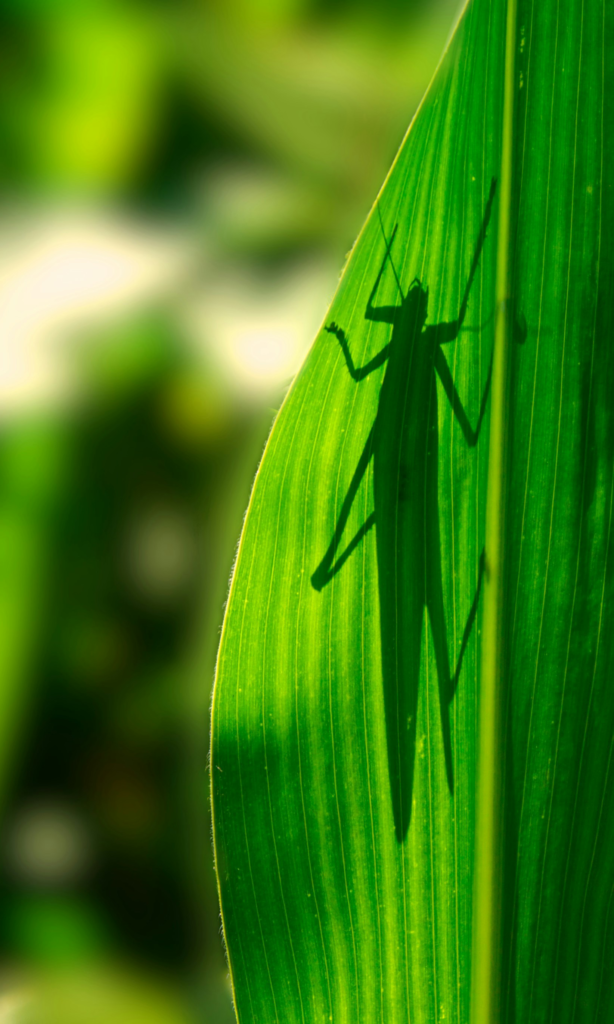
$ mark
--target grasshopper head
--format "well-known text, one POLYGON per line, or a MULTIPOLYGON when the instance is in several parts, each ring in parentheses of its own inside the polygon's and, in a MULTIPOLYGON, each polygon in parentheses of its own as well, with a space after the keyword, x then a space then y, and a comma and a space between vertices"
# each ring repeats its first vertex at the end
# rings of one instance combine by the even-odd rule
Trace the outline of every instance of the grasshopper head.
POLYGON ((414 278, 412 282, 407 296, 407 300, 411 311, 411 321, 416 323, 416 328, 421 329, 427 319, 429 290, 424 288, 418 278, 414 278))

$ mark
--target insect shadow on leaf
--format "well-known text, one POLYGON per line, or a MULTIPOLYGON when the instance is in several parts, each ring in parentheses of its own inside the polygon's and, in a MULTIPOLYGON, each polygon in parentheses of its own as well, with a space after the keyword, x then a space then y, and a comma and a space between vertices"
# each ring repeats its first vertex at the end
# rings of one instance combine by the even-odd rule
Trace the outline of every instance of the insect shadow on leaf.
POLYGON ((402 844, 410 825, 416 740, 416 726, 423 625, 428 611, 438 679, 441 724, 448 787, 453 792, 453 771, 449 708, 460 674, 463 658, 477 613, 484 568, 484 553, 480 558, 477 587, 462 638, 456 670, 451 672, 445 623, 438 504, 438 441, 437 374, 468 446, 476 446, 488 400, 492 370, 492 357, 475 429, 470 425, 441 346, 457 339, 465 318, 469 297, 489 224, 497 184, 493 179, 457 320, 427 326, 428 292, 416 278, 404 295, 392 261, 391 250, 397 227, 393 231, 367 303, 365 320, 392 325, 391 341, 363 367, 355 366, 345 333, 334 321, 325 328, 339 340, 351 378, 359 383, 387 362, 374 422, 352 478, 328 549, 310 580, 318 592, 336 575, 372 526, 376 525, 382 667, 390 785, 396 837, 402 844), (338 557, 338 551, 355 497, 371 459, 373 463, 374 510, 338 557), (374 306, 374 299, 389 259, 402 301, 396 306, 374 306))

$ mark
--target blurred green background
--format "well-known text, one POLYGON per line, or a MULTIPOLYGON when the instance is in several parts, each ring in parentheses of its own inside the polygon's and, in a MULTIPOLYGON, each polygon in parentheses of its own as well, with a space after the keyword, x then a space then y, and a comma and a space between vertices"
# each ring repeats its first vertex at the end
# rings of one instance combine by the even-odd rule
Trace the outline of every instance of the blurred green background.
POLYGON ((0 1020, 76 1024, 231 1024, 233 1013, 221 939, 210 840, 207 749, 213 668, 229 575, 254 472, 275 412, 321 321, 342 267, 436 64, 457 12, 457 0, 11 0, 2 0, 0 143, 0 703, 0 1020))

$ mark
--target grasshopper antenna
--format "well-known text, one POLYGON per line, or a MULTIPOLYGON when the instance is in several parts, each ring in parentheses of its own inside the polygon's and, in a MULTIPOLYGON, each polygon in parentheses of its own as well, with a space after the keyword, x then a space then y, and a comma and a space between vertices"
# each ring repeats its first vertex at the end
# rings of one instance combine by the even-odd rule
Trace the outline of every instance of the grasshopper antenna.
POLYGON ((479 261, 486 236, 487 229, 490 221, 491 212, 496 190, 497 180, 493 177, 491 181, 491 186, 474 254, 467 283, 461 305, 460 319, 461 323, 464 319, 470 292, 479 261))
MULTIPOLYGON (((391 249, 397 229, 398 224, 395 224, 389 241, 386 246, 386 255, 384 259, 389 258, 394 277, 400 294, 402 299, 405 298, 394 263, 391 256, 391 249)), ((377 209, 382 235, 386 242, 386 236, 381 214, 380 208, 378 203, 377 209)))

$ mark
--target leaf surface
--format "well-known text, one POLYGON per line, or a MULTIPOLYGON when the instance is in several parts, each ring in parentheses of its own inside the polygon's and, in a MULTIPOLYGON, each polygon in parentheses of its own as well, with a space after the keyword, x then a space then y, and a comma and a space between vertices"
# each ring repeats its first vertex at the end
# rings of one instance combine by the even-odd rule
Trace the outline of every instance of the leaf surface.
MULTIPOLYGON (((500 0, 469 2, 433 82, 351 255, 325 323, 279 414, 255 483, 234 573, 219 657, 213 710, 212 769, 216 853, 223 917, 239 1021, 281 1024, 468 1021, 472 947, 476 770, 486 498, 503 114, 506 4, 500 0)), ((502 760, 505 794, 503 1021, 597 1022, 614 1018, 614 986, 607 968, 614 951, 614 801, 612 672, 614 449, 614 270, 610 240, 614 225, 613 80, 614 10, 602 0, 519 0, 517 20, 512 200, 514 315, 506 536, 509 675, 502 760)))

